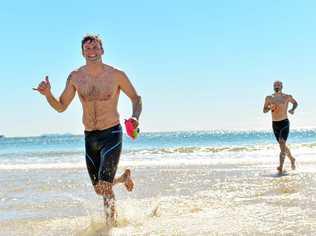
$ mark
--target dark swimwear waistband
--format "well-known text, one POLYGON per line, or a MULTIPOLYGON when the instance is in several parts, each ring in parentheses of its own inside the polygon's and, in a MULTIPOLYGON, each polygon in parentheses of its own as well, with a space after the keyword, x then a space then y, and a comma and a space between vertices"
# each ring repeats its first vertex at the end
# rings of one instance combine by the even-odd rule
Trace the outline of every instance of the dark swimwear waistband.
POLYGON ((93 135, 102 134, 109 133, 113 131, 120 130, 122 128, 120 124, 116 125, 112 127, 102 130, 98 130, 86 131, 85 129, 84 134, 87 135, 93 135))
POLYGON ((281 124, 286 122, 290 122, 289 121, 288 119, 283 119, 285 120, 276 121, 272 121, 273 124, 281 124))

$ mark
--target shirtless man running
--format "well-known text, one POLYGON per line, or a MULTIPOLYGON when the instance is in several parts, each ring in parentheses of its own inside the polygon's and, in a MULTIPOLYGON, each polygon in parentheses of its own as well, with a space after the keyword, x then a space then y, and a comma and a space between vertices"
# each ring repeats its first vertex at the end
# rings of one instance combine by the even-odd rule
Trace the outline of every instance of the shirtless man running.
POLYGON ((291 167, 294 171, 295 167, 295 158, 291 154, 290 149, 287 147, 286 142, 288 137, 290 125, 288 118, 287 113, 288 112, 293 115, 295 110, 298 105, 297 101, 290 95, 282 93, 283 86, 281 81, 275 81, 273 85, 275 93, 272 96, 266 96, 263 111, 265 113, 271 111, 272 117, 272 125, 275 136, 279 144, 280 148, 280 163, 277 169, 280 175, 283 173, 283 166, 286 155, 290 159, 291 163, 291 167), (293 104, 292 109, 288 110, 288 106, 289 102, 293 104))
POLYGON ((120 124, 117 108, 120 91, 122 91, 131 99, 133 106, 133 113, 131 118, 134 128, 138 127, 138 121, 142 108, 141 98, 136 91, 124 72, 107 65, 102 62, 102 56, 104 52, 101 39, 95 35, 87 35, 82 40, 81 44, 82 54, 86 61, 86 64, 78 69, 71 72, 67 80, 66 86, 58 100, 52 95, 50 82, 47 77, 34 89, 44 95, 52 108, 59 112, 65 111, 77 92, 83 109, 83 125, 84 123, 86 165, 96 194, 103 196, 106 221, 108 225, 113 225, 116 221, 117 214, 115 208, 115 197, 112 187, 118 183, 123 183, 128 191, 132 191, 134 184, 131 178, 131 172, 128 168, 120 177, 116 178, 115 177, 122 147, 122 128, 120 124))

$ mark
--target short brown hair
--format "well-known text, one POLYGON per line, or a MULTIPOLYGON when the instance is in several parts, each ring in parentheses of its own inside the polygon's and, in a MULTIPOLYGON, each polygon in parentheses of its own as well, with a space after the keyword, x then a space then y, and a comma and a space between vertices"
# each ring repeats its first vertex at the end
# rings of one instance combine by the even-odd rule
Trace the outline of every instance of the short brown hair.
POLYGON ((103 50, 102 40, 99 36, 99 35, 88 34, 84 36, 81 42, 81 47, 83 52, 84 49, 83 46, 86 42, 90 42, 95 41, 99 43, 102 50, 103 50))
POLYGON ((276 82, 275 80, 273 84, 275 85, 276 83, 280 83, 283 88, 283 84, 282 81, 278 80, 276 80, 276 82))

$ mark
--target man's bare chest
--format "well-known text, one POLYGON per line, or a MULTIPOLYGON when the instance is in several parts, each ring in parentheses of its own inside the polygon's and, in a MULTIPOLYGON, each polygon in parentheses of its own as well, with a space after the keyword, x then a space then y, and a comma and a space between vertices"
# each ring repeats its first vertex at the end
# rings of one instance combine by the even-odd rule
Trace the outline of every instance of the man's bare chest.
POLYGON ((87 76, 80 76, 76 81, 76 85, 79 96, 85 100, 89 101, 98 100, 110 100, 116 94, 118 87, 118 86, 114 78, 110 76, 104 76, 96 78, 91 77, 87 76))
POLYGON ((286 106, 288 103, 287 98, 284 96, 276 96, 271 98, 271 103, 277 105, 282 106, 286 106))

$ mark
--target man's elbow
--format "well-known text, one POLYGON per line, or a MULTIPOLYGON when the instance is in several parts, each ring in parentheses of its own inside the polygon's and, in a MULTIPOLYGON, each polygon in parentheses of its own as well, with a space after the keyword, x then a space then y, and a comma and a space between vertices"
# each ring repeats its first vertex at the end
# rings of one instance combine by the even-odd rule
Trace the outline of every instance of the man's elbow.
POLYGON ((67 107, 65 106, 61 106, 59 107, 55 110, 59 113, 61 113, 65 111, 67 107))

